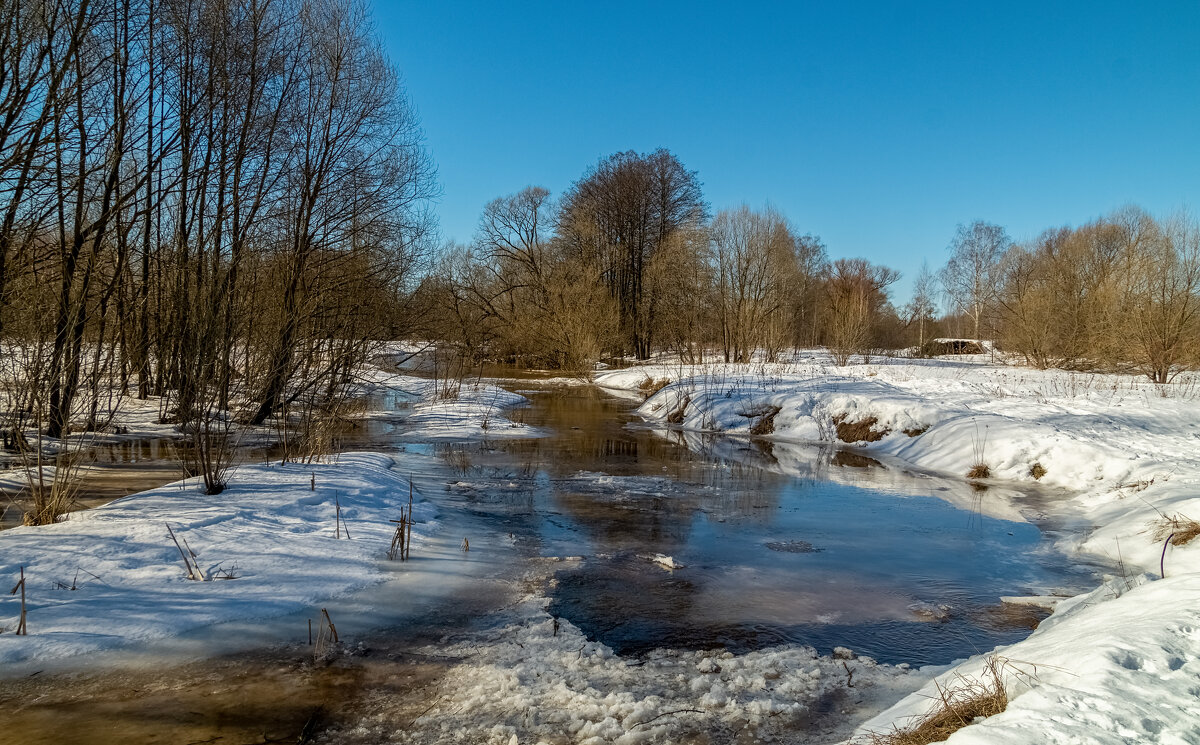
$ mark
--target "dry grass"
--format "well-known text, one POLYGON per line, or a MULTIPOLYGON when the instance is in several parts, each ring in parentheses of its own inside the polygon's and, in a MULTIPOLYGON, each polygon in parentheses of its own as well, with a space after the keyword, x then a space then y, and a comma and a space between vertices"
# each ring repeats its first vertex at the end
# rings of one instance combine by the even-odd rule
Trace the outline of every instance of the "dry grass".
POLYGON ((856 422, 848 422, 846 414, 839 414, 833 418, 838 439, 844 442, 851 443, 864 441, 871 442, 877 441, 889 434, 890 430, 886 428, 875 430, 878 421, 877 417, 868 417, 856 422))
POLYGON ((872 745, 925 745, 944 741, 960 729, 973 723, 980 718, 986 718, 1002 712, 1007 708, 1008 699, 1004 682, 1007 661, 994 656, 988 660, 982 676, 978 680, 959 676, 956 681, 946 687, 938 686, 933 708, 923 717, 914 723, 902 729, 894 727, 891 732, 870 734, 860 742, 872 745))
POLYGON ((975 464, 967 473, 967 477, 973 479, 985 479, 990 477, 990 467, 985 463, 980 462, 975 464))
POLYGON ((670 379, 665 377, 656 380, 648 375, 644 380, 639 383, 638 388, 646 400, 664 388, 671 383, 670 379))
POLYGON ((1046 475, 1047 471, 1043 465, 1036 461, 1030 468, 1029 475, 1036 480, 1039 480, 1046 475))
POLYGON ((669 414, 667 418, 668 423, 677 425, 682 424, 685 418, 686 412, 691 400, 690 396, 685 396, 681 401, 677 409, 669 414))
POLYGON ((757 421, 751 427, 749 432, 753 435, 768 435, 774 433, 775 428, 774 423, 775 417, 781 410, 780 406, 769 406, 759 414, 757 421))
POLYGON ((912 438, 922 435, 931 428, 928 426, 921 426, 902 430, 905 435, 912 438))
POLYGON ((1174 546, 1183 546, 1200 536, 1200 522, 1179 514, 1164 516, 1154 522, 1156 540, 1164 540, 1170 537, 1170 543, 1174 546))

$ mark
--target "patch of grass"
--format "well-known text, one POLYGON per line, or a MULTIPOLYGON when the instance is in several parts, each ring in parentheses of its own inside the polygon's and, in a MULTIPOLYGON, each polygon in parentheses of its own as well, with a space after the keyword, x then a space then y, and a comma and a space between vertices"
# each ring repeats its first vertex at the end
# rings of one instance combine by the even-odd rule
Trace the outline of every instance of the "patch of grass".
POLYGON ((1168 516, 1164 515, 1154 522, 1156 540, 1165 540, 1169 535, 1171 546, 1183 546, 1200 536, 1200 522, 1179 514, 1168 516))
POLYGON ((781 411, 781 407, 775 406, 769 406, 759 414, 757 420, 751 427, 749 432, 753 435, 768 435, 773 433, 775 429, 774 422, 776 415, 781 411))
POLYGON ((664 377, 657 380, 650 376, 648 376, 638 384, 638 389, 646 400, 667 386, 672 382, 669 378, 664 377))
POLYGON ((868 417, 855 422, 849 422, 847 415, 843 413, 833 417, 838 439, 844 442, 851 443, 864 441, 873 442, 880 440, 891 432, 885 427, 876 431, 875 427, 879 420, 875 417, 868 417))
POLYGON ((905 435, 911 438, 914 438, 923 434, 931 428, 927 425, 923 426, 901 430, 905 435))
POLYGON ((1029 471, 1029 475, 1036 480, 1039 480, 1046 475, 1047 471, 1043 465, 1036 461, 1031 467, 1029 471))
POLYGON ((859 742, 871 745, 925 745, 944 741, 957 731, 981 718, 989 717, 1004 711, 1009 703, 1003 680, 1007 661, 994 656, 988 660, 982 676, 977 680, 960 676, 954 682, 944 687, 938 685, 933 707, 924 717, 902 729, 896 727, 890 732, 869 734, 859 742))
POLYGON ((989 478, 991 474, 989 465, 985 463, 981 462, 975 464, 968 472, 966 477, 973 479, 984 479, 989 478))
POLYGON ((685 396, 680 403, 679 407, 668 415, 667 419, 668 423, 678 425, 683 423, 686 413, 686 412, 691 400, 690 396, 685 396))

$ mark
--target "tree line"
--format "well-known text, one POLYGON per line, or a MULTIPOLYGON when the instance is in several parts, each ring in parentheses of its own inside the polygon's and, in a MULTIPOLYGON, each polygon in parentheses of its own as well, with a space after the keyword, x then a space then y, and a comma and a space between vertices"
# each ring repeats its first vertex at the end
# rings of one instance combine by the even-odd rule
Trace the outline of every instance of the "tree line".
POLYGON ((741 207, 710 214, 697 174, 685 168, 674 154, 662 149, 649 153, 621 152, 601 160, 556 200, 544 188, 532 187, 494 200, 485 207, 473 242, 448 247, 423 291, 430 309, 431 335, 458 348, 465 357, 582 370, 604 356, 628 356, 645 360, 658 350, 674 351, 691 363, 716 355, 729 362, 746 362, 759 350, 773 358, 789 347, 825 344, 847 353, 883 348, 898 319, 886 292, 899 273, 859 258, 830 261, 824 244, 816 236, 799 233, 777 210, 741 207))
POLYGON ((674 352, 690 363, 716 358, 744 363, 760 352, 772 358, 793 347, 827 344, 841 360, 889 347, 904 324, 887 294, 899 273, 863 259, 829 259, 825 245, 815 235, 799 233, 778 210, 740 207, 711 214, 696 173, 685 168, 675 155, 663 149, 649 153, 621 152, 601 160, 556 200, 544 188, 532 187, 495 200, 485 206, 474 241, 446 249, 424 292, 433 320, 430 333, 475 360, 492 359, 565 369, 584 369, 604 356, 647 358, 660 349, 674 352))
POLYGON ((757 353, 772 359, 794 347, 826 346, 839 365, 908 347, 926 356, 940 351, 930 340, 948 335, 990 342, 1038 367, 1138 370, 1160 383, 1200 362, 1200 251, 1196 221, 1185 216, 1159 220, 1132 206, 1077 228, 1054 228, 1030 242, 1015 244, 1001 226, 979 221, 957 227, 946 264, 935 272, 924 266, 915 280, 910 303, 894 306, 889 291, 899 277, 897 270, 859 258, 831 259, 820 238, 800 231, 776 210, 737 207, 712 214, 697 177, 668 150, 649 153, 621 152, 600 160, 558 198, 538 186, 496 199, 485 207, 472 242, 448 247, 422 290, 430 321, 427 334, 459 351, 459 362, 490 360, 581 371, 605 357, 647 359, 656 351, 671 351, 690 364, 710 359, 744 363, 757 353))
POLYGON ((1200 223, 1183 213, 1160 220, 1136 207, 1126 207, 1078 227, 1049 228, 1030 242, 1014 244, 1000 227, 979 222, 960 228, 953 245, 954 254, 941 274, 952 299, 970 318, 977 335, 986 334, 1036 368, 1099 369, 1142 373, 1158 384, 1200 364, 1200 223))
MULTIPOLYGON (((50 438, 101 427, 114 397, 162 397, 162 418, 194 433, 203 458, 221 459, 224 446, 205 454, 236 408, 238 419, 254 425, 338 398, 371 342, 396 335, 431 228, 428 200, 435 192, 434 173, 414 114, 358 0, 0 0, 0 331, 5 343, 6 440, 21 440, 27 426, 50 438)), ((219 475, 205 469, 209 490, 221 490, 219 475)))

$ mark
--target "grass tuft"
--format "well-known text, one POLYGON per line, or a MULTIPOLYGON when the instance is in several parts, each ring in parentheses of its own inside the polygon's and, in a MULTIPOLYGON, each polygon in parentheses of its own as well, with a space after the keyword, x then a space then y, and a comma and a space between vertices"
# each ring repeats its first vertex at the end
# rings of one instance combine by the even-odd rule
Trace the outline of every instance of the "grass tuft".
POLYGON ((1154 522, 1156 540, 1165 540, 1169 535, 1171 545, 1176 546, 1186 545, 1196 538, 1200 536, 1200 522, 1179 514, 1169 516, 1164 515, 1154 522))
POLYGON ((967 477, 973 479, 985 479, 990 477, 991 473, 988 464, 981 462, 976 464, 967 472, 967 477))
POLYGON ((1043 465, 1036 461, 1031 467, 1029 472, 1030 476, 1036 480, 1039 480, 1046 475, 1047 471, 1043 465))
POLYGON ((957 680, 945 687, 938 686, 933 708, 923 717, 914 723, 902 729, 894 727, 891 732, 869 734, 859 742, 865 745, 925 745, 944 741, 960 729, 984 718, 1003 712, 1007 708, 1008 699, 1004 682, 1004 675, 1007 661, 994 656, 988 659, 982 678, 972 679, 959 676, 957 680))

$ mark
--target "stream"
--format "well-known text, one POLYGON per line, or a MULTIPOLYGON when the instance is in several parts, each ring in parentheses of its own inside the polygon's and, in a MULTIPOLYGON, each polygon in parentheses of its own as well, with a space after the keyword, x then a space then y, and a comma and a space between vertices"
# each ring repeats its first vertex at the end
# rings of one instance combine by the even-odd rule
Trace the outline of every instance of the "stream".
MULTIPOLYGON (((344 635, 363 641, 370 654, 317 668, 298 634, 306 613, 258 624, 225 624, 132 654, 118 651, 99 665, 0 682, 0 704, 7 712, 0 742, 66 742, 88 730, 91 742, 309 742, 314 732, 391 731, 417 719, 457 661, 413 652, 418 646, 503 623, 505 610, 527 590, 521 584, 528 569, 558 559, 545 586, 549 612, 631 660, 653 649, 722 649, 736 654, 786 645, 811 645, 823 656, 842 646, 887 663, 941 664, 1026 637, 1044 613, 1000 603, 1000 596, 1074 594, 1092 587, 1101 568, 1065 556, 1053 549, 1053 538, 1083 526, 1026 521, 1021 515, 1044 515, 1062 495, 979 487, 875 462, 859 453, 794 444, 702 435, 646 425, 635 413, 637 403, 588 386, 549 385, 525 379, 501 381, 530 400, 509 418, 541 429, 546 437, 448 442, 407 435, 403 420, 412 400, 395 392, 371 397, 372 407, 389 415, 366 421, 345 438, 345 448, 389 451, 445 514, 446 536, 425 549, 446 582, 416 595, 390 583, 335 601, 344 635), (184 715, 163 716, 163 709, 183 700, 184 715), (471 553, 459 551, 460 536, 471 536, 471 553)), ((99 465, 120 492, 120 461, 146 481, 170 480, 170 468, 145 442, 119 445, 99 465)), ((375 742, 340 735, 332 741, 375 742)))
POLYGON ((521 390, 532 402, 512 418, 554 432, 541 439, 437 445, 435 450, 461 474, 449 489, 499 520, 533 552, 543 556, 580 556, 583 560, 559 572, 549 611, 624 655, 660 648, 723 649, 739 653, 786 643, 810 644, 825 655, 840 645, 887 663, 942 664, 1026 637, 1042 613, 1000 604, 1001 595, 1073 595, 1094 585, 1098 567, 1070 560, 1052 549, 1044 532, 1018 515, 1041 512, 1048 497, 897 471, 852 452, 723 437, 705 437, 646 426, 633 414, 633 404, 585 386, 521 390), (1011 505, 1000 517, 987 513, 985 501, 1011 505))

